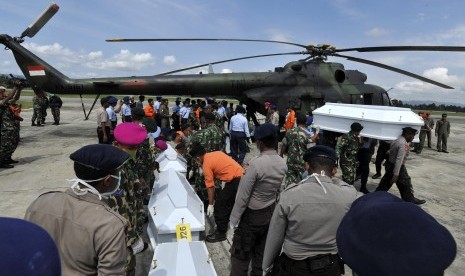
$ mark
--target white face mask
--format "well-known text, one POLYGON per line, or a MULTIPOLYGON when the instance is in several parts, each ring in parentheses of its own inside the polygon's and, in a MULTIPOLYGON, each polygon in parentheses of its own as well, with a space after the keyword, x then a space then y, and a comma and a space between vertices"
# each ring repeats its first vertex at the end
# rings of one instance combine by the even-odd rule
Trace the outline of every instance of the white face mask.
POLYGON ((100 201, 102 198, 108 198, 106 197, 112 194, 113 194, 118 190, 120 186, 121 177, 121 173, 120 171, 119 176, 111 175, 110 176, 118 180, 117 184, 113 190, 109 192, 101 193, 94 188, 94 187, 87 183, 88 182, 93 182, 105 179, 106 175, 105 177, 93 180, 84 180, 77 178, 73 179, 69 179, 67 180, 71 185, 70 187, 75 194, 78 195, 84 195, 88 193, 89 192, 98 196, 100 201), (86 187, 87 188, 81 188, 80 185, 82 185, 86 187))

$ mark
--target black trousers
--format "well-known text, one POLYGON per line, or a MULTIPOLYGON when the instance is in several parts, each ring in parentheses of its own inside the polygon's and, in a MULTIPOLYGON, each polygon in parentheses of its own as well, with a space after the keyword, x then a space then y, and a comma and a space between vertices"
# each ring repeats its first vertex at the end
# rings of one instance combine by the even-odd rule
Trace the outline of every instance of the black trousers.
POLYGON ((231 157, 237 162, 242 165, 243 161, 244 161, 247 150, 247 146, 246 141, 247 138, 245 133, 243 132, 235 131, 231 131, 230 136, 230 143, 231 157))
POLYGON ((379 144, 377 151, 376 159, 375 161, 376 173, 381 175, 382 163, 388 156, 387 152, 390 148, 390 145, 387 143, 383 141, 380 141, 379 144))
POLYGON ((239 183, 241 178, 234 178, 231 182, 227 182, 222 190, 218 193, 218 197, 216 199, 215 206, 214 217, 218 232, 226 232, 228 228, 229 220, 230 215, 234 205, 239 183))
POLYGON ((273 276, 277 275, 282 276, 339 276, 344 273, 343 262, 337 254, 329 254, 319 255, 302 260, 294 260, 290 258, 283 252, 277 259, 274 266, 272 273, 273 276))
POLYGON ((359 164, 358 171, 360 174, 361 183, 362 187, 366 186, 368 180, 369 170, 369 166, 371 159, 372 155, 371 154, 371 150, 368 148, 361 148, 358 153, 358 158, 359 164))
POLYGON ((262 264, 267 235, 270 221, 274 210, 275 204, 274 204, 265 208, 257 210, 253 210, 248 208, 244 211, 239 224, 234 233, 233 239, 233 243, 231 247, 231 276, 247 276, 250 262, 252 262, 252 270, 250 274, 252 276, 262 276, 262 264))
POLYGON ((99 144, 111 144, 112 142, 112 135, 110 133, 110 127, 105 127, 105 131, 107 135, 108 139, 108 141, 106 142, 103 141, 103 131, 101 127, 99 127, 97 128, 97 132, 98 140, 99 144))
MULTIPOLYGON (((411 177, 409 176, 405 165, 402 165, 399 172, 398 178, 396 184, 399 190, 402 199, 406 201, 410 201, 413 197, 413 188, 411 182, 411 177)), ((386 171, 380 182, 378 187, 377 187, 376 191, 388 191, 392 186, 391 181, 393 174, 394 167, 395 165, 387 160, 385 167, 386 171)))

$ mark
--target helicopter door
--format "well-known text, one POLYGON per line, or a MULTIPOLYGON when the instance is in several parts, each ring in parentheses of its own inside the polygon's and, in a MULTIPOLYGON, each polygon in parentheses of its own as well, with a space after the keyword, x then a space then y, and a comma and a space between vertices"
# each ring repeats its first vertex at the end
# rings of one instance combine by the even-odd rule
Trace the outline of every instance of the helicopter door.
POLYGON ((364 96, 360 94, 353 94, 349 95, 351 96, 351 104, 364 104, 364 96))
POLYGON ((363 94, 363 104, 366 105, 372 105, 373 103, 373 94, 371 93, 369 94, 363 94))

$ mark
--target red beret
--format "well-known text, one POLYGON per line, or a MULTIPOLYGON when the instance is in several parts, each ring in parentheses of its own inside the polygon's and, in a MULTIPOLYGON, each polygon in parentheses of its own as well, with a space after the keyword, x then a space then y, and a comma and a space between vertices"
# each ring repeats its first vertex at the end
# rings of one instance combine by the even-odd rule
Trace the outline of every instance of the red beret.
POLYGON ((158 148, 163 151, 167 149, 168 147, 166 142, 162 140, 158 140, 155 144, 157 148, 158 148))
POLYGON ((136 146, 142 143, 147 137, 147 131, 141 126, 134 123, 128 122, 117 125, 114 131, 114 136, 116 141, 124 145, 131 146, 136 146))

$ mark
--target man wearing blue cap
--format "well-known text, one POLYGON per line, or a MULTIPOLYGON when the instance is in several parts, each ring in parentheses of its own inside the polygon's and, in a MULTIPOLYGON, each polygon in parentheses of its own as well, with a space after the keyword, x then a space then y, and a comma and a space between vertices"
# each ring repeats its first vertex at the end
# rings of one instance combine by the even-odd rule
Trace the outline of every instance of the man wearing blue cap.
POLYGON ((128 154, 110 145, 98 145, 86 145, 69 156, 73 160, 76 178, 69 180, 71 187, 64 192, 48 192, 38 197, 29 207, 26 212, 25 219, 41 226, 50 234, 55 241, 61 255, 62 275, 125 275, 124 267, 127 255, 126 238, 126 219, 110 208, 107 203, 107 196, 113 193, 119 188, 120 180, 119 172, 121 167, 129 158, 128 154))
POLYGON ((406 202, 388 192, 377 192, 361 197, 354 202, 338 228, 336 240, 340 255, 344 262, 359 276, 385 275, 408 276, 414 275, 429 276, 443 275, 446 268, 454 261, 457 251, 457 246, 454 238, 448 230, 420 207, 406 202))
POLYGON ((410 150, 409 143, 412 142, 417 131, 416 129, 409 127, 402 128, 402 135, 396 140, 391 143, 389 152, 389 156, 385 166, 386 171, 379 184, 376 191, 388 191, 394 183, 397 185, 402 199, 415 204, 422 204, 427 201, 419 199, 414 196, 413 187, 411 182, 411 178, 408 174, 405 164, 410 150))
POLYGON ((265 272, 273 271, 273 275, 317 275, 334 276, 343 274, 343 265, 339 258, 336 243, 336 231, 342 219, 350 207, 353 201, 362 195, 352 186, 334 177, 337 171, 337 155, 333 149, 326 146, 318 145, 307 150, 304 155, 305 167, 310 175, 299 183, 288 186, 280 195, 279 201, 274 211, 270 224, 264 254, 262 267, 265 272))
POLYGON ((286 163, 284 159, 280 157, 274 148, 276 143, 276 129, 274 125, 270 123, 266 123, 259 126, 255 129, 254 135, 257 146, 260 152, 259 156, 251 160, 245 174, 241 179, 235 201, 234 206, 229 219, 231 228, 235 229, 231 251, 231 276, 236 276, 246 275, 249 267, 249 263, 252 262, 252 271, 250 275, 262 275, 262 268, 263 254, 270 220, 274 210, 278 192, 287 169, 286 163))
POLYGON ((5 275, 24 275, 47 276, 61 276, 60 255, 53 239, 43 228, 33 223, 20 219, 14 218, 0 217, 0 243, 1 247, 0 254, 0 274, 5 275))

